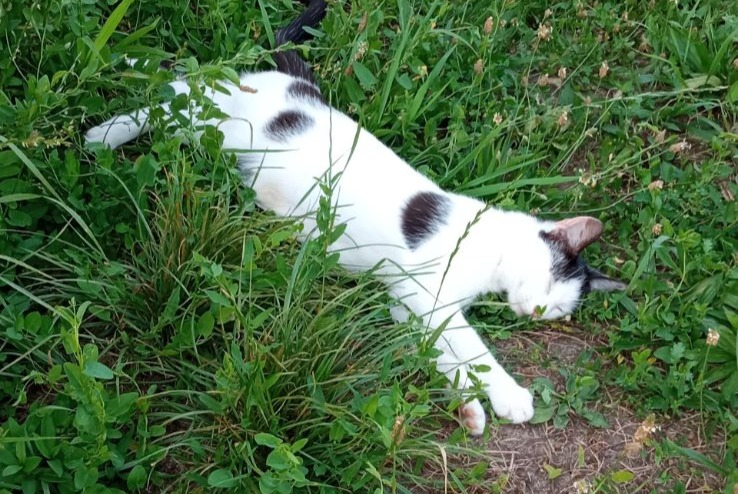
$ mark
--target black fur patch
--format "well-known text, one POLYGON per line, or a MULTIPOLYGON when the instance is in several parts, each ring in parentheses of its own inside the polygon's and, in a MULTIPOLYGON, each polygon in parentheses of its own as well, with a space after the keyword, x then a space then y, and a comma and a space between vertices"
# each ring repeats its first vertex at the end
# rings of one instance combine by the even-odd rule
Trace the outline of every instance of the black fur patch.
POLYGON ((289 96, 298 99, 314 101, 317 101, 324 104, 325 101, 318 87, 313 84, 300 80, 291 83, 287 91, 289 96))
MULTIPOLYGON (((287 26, 277 31, 276 36, 276 47, 280 47, 289 41, 299 45, 311 36, 304 28, 317 26, 324 17, 328 6, 326 0, 309 0, 307 7, 302 13, 287 26)), ((299 54, 294 50, 288 50, 275 53, 274 56, 278 71, 310 82, 315 84, 315 78, 308 64, 300 58, 299 54)))
POLYGON ((408 202, 402 211, 401 226, 403 235, 409 248, 415 249, 438 230, 441 225, 445 224, 447 218, 450 211, 450 202, 448 198, 438 193, 432 192, 420 192, 413 196, 408 202))
POLYGON ((311 0, 302 2, 308 4, 306 9, 295 19, 287 26, 277 31, 275 40, 278 47, 288 42, 301 43, 306 40, 310 35, 303 27, 314 27, 318 25, 324 17, 328 6, 326 0, 311 0))
POLYGON ((551 250, 553 259, 552 272, 553 276, 556 281, 578 280, 581 282, 580 297, 588 294, 591 290, 591 279, 595 276, 595 272, 590 268, 581 255, 575 255, 570 252, 563 240, 558 238, 554 235, 541 231, 540 236, 549 246, 551 250))
POLYGON ((288 110, 280 113, 266 124, 265 131, 272 139, 282 142, 286 141, 289 137, 303 133, 313 125, 314 121, 312 117, 300 111, 288 110))
POLYGON ((301 59, 297 52, 291 50, 284 52, 278 52, 273 55, 277 66, 278 71, 306 81, 313 84, 317 84, 313 73, 309 65, 301 59))
POLYGON ((581 259, 579 255, 573 255, 569 250, 564 240, 549 232, 541 231, 539 235, 548 245, 551 250, 553 259, 552 272, 555 280, 560 281, 564 281, 577 278, 583 278, 586 274, 586 265, 581 259))

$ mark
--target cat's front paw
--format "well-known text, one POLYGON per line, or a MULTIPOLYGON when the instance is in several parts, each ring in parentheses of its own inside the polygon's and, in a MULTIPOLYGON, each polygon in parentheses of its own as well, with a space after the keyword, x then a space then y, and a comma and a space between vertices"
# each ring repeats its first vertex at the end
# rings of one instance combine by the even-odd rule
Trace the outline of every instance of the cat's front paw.
POLYGON ((87 143, 103 143, 113 149, 125 142, 125 129, 109 124, 103 124, 91 128, 85 133, 84 138, 87 143))
POLYGON ((114 117, 99 125, 91 128, 85 134, 85 139, 87 143, 104 143, 110 148, 114 149, 131 140, 138 136, 145 127, 145 122, 146 114, 140 112, 136 118, 126 115, 121 115, 114 117))
POLYGON ((529 421, 534 416, 533 397, 529 390, 512 382, 503 386, 497 386, 489 390, 489 395, 493 409, 498 417, 507 419, 514 423, 521 423, 529 421))
POLYGON ((471 435, 478 436, 482 434, 485 428, 486 418, 484 410, 479 400, 475 399, 462 405, 459 409, 459 414, 461 422, 471 435))

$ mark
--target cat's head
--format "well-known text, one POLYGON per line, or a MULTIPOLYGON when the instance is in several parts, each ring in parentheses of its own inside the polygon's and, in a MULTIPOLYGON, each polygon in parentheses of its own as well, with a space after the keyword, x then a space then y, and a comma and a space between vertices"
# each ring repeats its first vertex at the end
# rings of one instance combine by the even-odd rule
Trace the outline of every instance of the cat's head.
POLYGON ((583 297, 591 291, 605 291, 624 290, 627 286, 620 281, 612 279, 588 265, 581 257, 582 250, 600 237, 603 227, 600 221, 591 217, 576 217, 553 223, 540 223, 541 227, 536 231, 531 250, 535 254, 520 260, 524 265, 518 269, 525 275, 507 287, 507 298, 511 307, 518 315, 544 319, 553 319, 562 317, 574 311, 583 297))

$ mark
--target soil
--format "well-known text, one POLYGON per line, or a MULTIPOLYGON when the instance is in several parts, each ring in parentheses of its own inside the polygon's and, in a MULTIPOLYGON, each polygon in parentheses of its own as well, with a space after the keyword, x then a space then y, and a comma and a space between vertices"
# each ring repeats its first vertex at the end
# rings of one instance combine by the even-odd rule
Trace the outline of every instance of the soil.
MULTIPOLYGON (((622 391, 602 387, 598 393, 602 400, 595 408, 607 418, 609 428, 598 428, 571 412, 571 419, 565 428, 555 428, 550 421, 540 425, 500 425, 490 431, 488 450, 492 459, 487 475, 501 486, 501 493, 574 493, 615 492, 627 494, 673 492, 677 483, 681 483, 687 493, 723 492, 725 480, 715 473, 682 457, 667 456, 661 447, 661 439, 669 439, 683 446, 707 455, 719 464, 725 445, 725 432, 717 430, 709 440, 704 437, 703 426, 697 413, 677 418, 656 417, 657 430, 649 436, 655 440, 638 441, 637 433, 646 420, 621 404, 622 391), (618 472, 621 483, 614 482, 612 475, 618 472)), ((592 335, 575 328, 566 328, 566 333, 552 330, 526 333, 494 344, 497 354, 501 356, 506 368, 511 369, 528 385, 533 377, 547 377, 554 382, 557 390, 563 389, 563 381, 557 370, 563 366, 572 369, 583 350, 597 351, 604 343, 592 335), (533 360, 543 362, 539 366, 533 360)), ((456 492, 449 484, 448 492, 456 492)))

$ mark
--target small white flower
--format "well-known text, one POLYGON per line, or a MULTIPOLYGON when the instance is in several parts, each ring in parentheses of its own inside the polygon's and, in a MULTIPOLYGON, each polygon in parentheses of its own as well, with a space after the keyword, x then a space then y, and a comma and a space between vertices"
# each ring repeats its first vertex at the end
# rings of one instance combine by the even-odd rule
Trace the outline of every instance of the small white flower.
POLYGON ((674 144, 669 147, 669 151, 670 151, 675 154, 679 154, 691 148, 691 146, 685 139, 674 144))
POLYGON ((494 20, 492 17, 488 17, 485 22, 484 25, 483 29, 484 33, 488 35, 493 31, 494 27, 494 20))
POLYGON ((573 485, 574 489, 577 494, 587 494, 590 492, 590 488, 591 486, 589 482, 583 479, 576 481, 573 485))
POLYGON ((720 338, 720 334, 715 330, 713 328, 709 328, 706 340, 706 344, 709 346, 716 346, 718 343, 720 338))
POLYGON ((609 70, 609 66, 607 62, 608 61, 603 61, 600 67, 598 73, 600 79, 605 78, 608 74, 609 70))
POLYGON ((538 26, 537 35, 540 40, 547 41, 551 38, 552 31, 551 27, 545 24, 542 24, 538 26))

